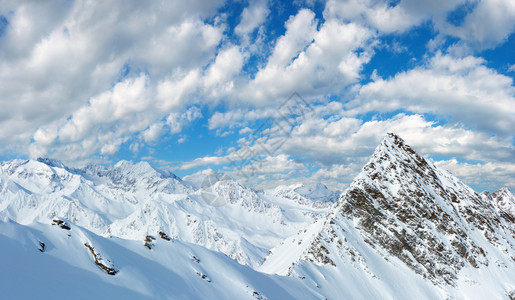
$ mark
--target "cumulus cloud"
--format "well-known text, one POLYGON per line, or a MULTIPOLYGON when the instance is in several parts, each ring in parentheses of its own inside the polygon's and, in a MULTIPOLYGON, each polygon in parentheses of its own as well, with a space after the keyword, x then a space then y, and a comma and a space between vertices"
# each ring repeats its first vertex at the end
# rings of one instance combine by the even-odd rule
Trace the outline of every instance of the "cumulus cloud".
POLYGON ((391 2, 368 0, 329 0, 326 5, 324 12, 325 18, 335 17, 350 21, 359 23, 365 26, 369 26, 381 32, 387 33, 402 32, 410 29, 418 25, 434 16, 440 16, 445 14, 458 6, 463 0, 416 1, 418 0, 399 1, 395 5, 391 2))
POLYGON ((382 33, 402 33, 428 21, 432 22, 434 29, 444 35, 456 37, 478 50, 492 48, 505 41, 508 36, 515 30, 515 3, 510 0, 486 0, 482 1, 472 0, 442 0, 434 1, 404 0, 394 3, 386 1, 362 0, 329 0, 325 7, 324 18, 338 18, 373 28, 382 33), (453 13, 461 15, 457 21, 450 18, 453 13))
MULTIPOLYGON (((50 1, 31 2, 6 0, 0 2, 0 16, 5 24, 0 35, 0 138, 0 149, 21 155, 57 157, 67 162, 108 159, 125 146, 137 154, 148 144, 155 145, 163 135, 174 135, 178 143, 187 143, 194 135, 186 131, 195 121, 203 118, 204 125, 220 138, 226 139, 215 155, 208 153, 181 164, 178 169, 187 170, 211 165, 226 169, 231 157, 243 147, 258 152, 262 160, 243 167, 249 169, 260 164, 255 177, 260 184, 287 182, 299 176, 310 176, 310 181, 324 181, 331 187, 341 189, 359 170, 386 132, 395 131, 423 155, 454 157, 468 162, 440 161, 448 168, 470 170, 458 176, 473 179, 473 170, 494 174, 494 182, 506 182, 511 170, 495 176, 498 167, 515 159, 512 130, 515 126, 515 89, 513 79, 489 67, 489 62, 478 56, 478 51, 498 46, 513 32, 515 24, 514 4, 509 0, 454 0, 422 1, 328 0, 321 17, 305 7, 294 11, 278 24, 272 8, 274 3, 264 0, 252 1, 240 12, 220 11, 223 1, 174 1, 143 3, 136 0, 100 2, 78 0, 63 3, 50 1), (419 25, 434 28, 423 62, 389 78, 380 78, 375 71, 369 79, 363 72, 386 37, 395 37, 390 51, 409 57, 400 38, 419 25), (297 119, 287 136, 271 136, 265 141, 282 146, 272 153, 263 153, 263 147, 251 139, 257 128, 278 115, 277 109, 295 90, 313 106, 314 114, 297 119), (265 35, 277 30, 276 26, 284 26, 284 33, 270 40, 265 35), (448 47, 448 36, 458 37, 458 42, 448 47), (240 133, 240 141, 231 136, 240 133), (239 24, 233 27, 231 17, 239 24)), ((501 71, 514 71, 512 65, 501 71)))
POLYGON ((345 165, 341 164, 337 164, 326 168, 321 168, 312 174, 308 179, 312 182, 321 182, 325 184, 329 189, 343 191, 346 189, 358 174, 362 165, 352 164, 345 165))
MULTIPOLYGON (((293 166, 299 167, 298 162, 302 165, 309 162, 318 171, 304 175, 310 181, 321 181, 335 189, 344 189, 351 181, 368 159, 387 132, 394 132, 398 134, 417 151, 427 157, 455 156, 474 161, 493 162, 497 164, 514 161, 515 155, 515 147, 510 144, 510 137, 502 138, 454 126, 443 126, 427 120, 421 115, 399 114, 389 119, 364 121, 357 118, 343 116, 330 118, 317 116, 309 118, 297 126, 290 135, 272 135, 265 141, 255 142, 251 136, 240 142, 240 148, 235 149, 225 157, 235 162, 239 170, 255 171, 257 177, 269 182, 289 182, 286 175, 301 170, 287 167, 286 161, 293 166), (263 161, 272 157, 280 157, 285 161, 274 161, 281 168, 277 169, 264 167, 263 161), (268 145, 280 145, 273 154, 263 151, 268 145), (281 167, 291 172, 282 172, 281 167)), ((234 178, 242 177, 234 174, 234 178)), ((271 132, 277 132, 272 127, 271 132)))
POLYGON ((173 134, 178 133, 182 131, 183 127, 195 120, 202 117, 202 113, 198 107, 192 107, 184 112, 178 113, 170 113, 166 119, 166 122, 170 128, 170 132, 173 134))
POLYGON ((475 48, 480 50, 492 48, 505 41, 508 37, 515 29, 515 3, 510 0, 487 0, 483 1, 467 1, 475 4, 473 10, 465 16, 463 22, 457 26, 448 22, 440 22, 437 26, 442 33, 458 37, 463 41, 468 43, 475 48))
POLYGON ((498 73, 494 70, 486 67, 483 59, 470 56, 463 58, 457 58, 447 55, 438 54, 431 58, 427 65, 396 74, 394 78, 386 79, 378 78, 360 88, 358 98, 345 105, 352 113, 363 113, 371 111, 384 112, 391 112, 401 109, 416 113, 433 113, 443 115, 455 124, 460 124, 466 127, 475 129, 492 134, 511 136, 515 127, 515 91, 512 78, 498 73))
POLYGON ((241 18, 240 22, 234 29, 235 33, 241 37, 248 39, 248 35, 252 33, 256 29, 263 24, 270 11, 266 0, 261 0, 259 1, 252 1, 249 6, 245 8, 241 14, 241 18))
MULTIPOLYGON (((171 1, 164 3, 156 2, 144 4, 138 1, 124 1, 98 2, 78 1, 62 3, 56 2, 1 1, 0 13, 8 23, 1 37, 0 56, 0 103, 4 109, 0 116, 5 129, 0 136, 0 145, 13 144, 18 145, 17 152, 25 152, 32 137, 31 153, 45 155, 52 141, 59 141, 59 147, 66 147, 65 142, 75 143, 72 148, 87 155, 101 146, 92 147, 93 139, 100 143, 102 137, 93 138, 88 134, 94 134, 95 128, 114 129, 108 136, 113 142, 108 146, 103 145, 103 153, 113 153, 121 143, 128 138, 125 134, 145 128, 168 113, 182 109, 187 97, 196 91, 196 86, 192 86, 202 69, 211 63, 223 34, 223 27, 205 23, 204 19, 214 13, 222 3, 218 1, 171 1), (132 122, 127 122, 128 131, 116 127, 121 120, 132 115, 132 122), (159 105, 149 104, 150 99, 157 99, 159 105), (81 143, 87 148, 80 151, 81 143), (170 79, 178 79, 170 84, 170 79)), ((69 157, 65 151, 63 159, 69 157)))
POLYGON ((368 62, 372 53, 373 34, 370 30, 353 23, 344 23, 334 19, 327 20, 317 30, 317 22, 312 11, 303 9, 296 15, 290 18, 286 24, 286 33, 278 39, 270 57, 264 67, 259 69, 254 79, 250 81, 240 93, 248 101, 257 105, 269 104, 285 98, 295 91, 309 97, 326 93, 339 93, 350 85, 356 83, 360 78, 360 73, 364 64, 368 62))
POLYGON ((231 93, 234 87, 233 77, 239 73, 243 65, 244 57, 237 46, 232 46, 220 52, 219 52, 214 63, 209 68, 205 76, 204 83, 205 94, 211 97, 209 99, 217 99, 220 97, 231 93))
POLYGON ((334 120, 328 120, 316 118, 305 122, 295 129, 292 134, 286 141, 280 151, 293 156, 307 155, 320 164, 327 166, 334 164, 350 163, 356 160, 368 158, 384 136, 390 131, 397 133, 418 151, 425 155, 454 155, 473 160, 511 161, 515 156, 515 147, 510 145, 510 137, 504 138, 496 137, 486 134, 457 127, 437 125, 420 115, 410 115, 400 114, 389 119, 383 120, 373 120, 365 122, 359 119, 346 117, 334 120))
POLYGON ((208 122, 208 127, 210 130, 219 129, 230 129, 247 126, 251 123, 258 121, 259 122, 268 117, 273 117, 278 115, 277 107, 262 107, 254 109, 235 109, 225 112, 217 112, 213 113, 208 122))
POLYGON ((161 135, 165 133, 164 123, 158 122, 160 123, 155 123, 153 124, 147 129, 142 133, 143 137, 146 143, 156 141, 161 135))
MULTIPOLYGON (((149 121, 147 116, 138 113, 147 110, 150 104, 150 97, 148 89, 148 78, 144 74, 138 77, 127 79, 117 84, 110 90, 92 98, 89 104, 75 111, 67 121, 58 121, 48 126, 39 128, 34 135, 34 142, 31 146, 31 155, 36 156, 43 155, 54 146, 63 150, 72 147, 76 149, 82 147, 84 148, 79 156, 87 157, 100 150, 100 154, 114 154, 124 140, 123 136, 128 133, 137 132, 144 129, 149 121)), ((67 157, 63 152, 57 150, 58 154, 67 157)))
POLYGON ((491 162, 474 164, 465 162, 459 162, 454 158, 449 160, 436 161, 435 164, 439 167, 443 168, 462 179, 466 183, 474 186, 478 188, 478 192, 485 191, 493 192, 505 186, 513 190, 515 189, 515 164, 511 163, 495 163, 491 162))
POLYGON ((209 165, 216 165, 227 164, 229 161, 227 157, 217 156, 203 156, 205 157, 200 157, 195 159, 191 161, 181 163, 181 165, 177 167, 180 170, 186 170, 202 166, 203 167, 209 165))

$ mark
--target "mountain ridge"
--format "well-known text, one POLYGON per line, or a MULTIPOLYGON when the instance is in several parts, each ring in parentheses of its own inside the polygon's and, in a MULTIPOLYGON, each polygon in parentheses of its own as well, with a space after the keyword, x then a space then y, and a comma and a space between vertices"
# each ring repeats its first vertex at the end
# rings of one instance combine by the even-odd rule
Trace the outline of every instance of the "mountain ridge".
POLYGON ((127 239, 142 240, 148 235, 156 235, 160 232, 165 232, 171 237, 204 246, 210 249, 223 252, 243 264, 259 265, 270 247, 325 212, 326 207, 297 206, 295 215, 284 216, 278 201, 260 196, 253 190, 230 180, 218 181, 209 187, 214 194, 223 200, 223 207, 217 209, 204 198, 204 188, 194 188, 172 173, 155 169, 145 162, 133 163, 126 161, 119 162, 110 168, 91 164, 81 169, 68 168, 56 160, 40 159, 35 160, 16 160, 0 163, 0 180, 5 183, 0 191, 4 200, 0 205, 0 213, 23 224, 34 222, 50 223, 54 218, 63 218, 103 236, 109 237, 114 236, 127 239), (262 229, 254 229, 254 223, 262 223, 262 229))
MULTIPOLYGON (((301 295, 317 298, 356 298, 360 297, 410 299, 415 295, 429 299, 463 298, 484 296, 513 297, 515 286, 508 278, 515 278, 515 196, 505 187, 493 193, 477 193, 450 173, 439 168, 418 154, 397 135, 388 133, 346 191, 334 202, 335 193, 320 184, 283 186, 271 190, 257 191, 221 177, 209 183, 184 181, 170 172, 157 170, 145 162, 135 163, 122 161, 110 168, 92 165, 79 169, 69 168, 57 160, 44 159, 0 161, 0 240, 15 248, 26 247, 61 260, 59 270, 66 272, 72 266, 83 270, 78 273, 96 278, 93 282, 116 283, 128 294, 166 297, 166 282, 143 280, 149 287, 131 288, 130 283, 141 277, 147 263, 161 270, 157 273, 195 283, 179 293, 198 298, 210 290, 216 298, 233 297, 244 292, 247 298, 260 299, 301 295), (218 271, 226 278, 238 277, 238 288, 231 292, 226 280, 216 280, 218 271), (228 259, 238 262, 225 273, 219 269, 228 259), (103 274, 117 279, 103 278, 101 265, 113 271, 114 275, 103 274), (134 252, 134 269, 123 259, 134 252), (173 251, 185 261, 181 264, 172 261, 173 251), (73 262, 71 253, 79 251, 80 262, 73 262), (275 288, 266 288, 263 282, 269 282, 275 288)), ((23 251, 27 258, 39 266, 32 252, 23 251)), ((174 286, 175 293, 181 286, 174 286)))
POLYGON ((347 265, 353 265, 372 278, 378 277, 381 270, 370 271, 375 268, 366 261, 377 259, 377 255, 386 260, 395 260, 401 263, 436 286, 455 287, 461 284, 460 274, 462 269, 476 269, 487 268, 492 264, 513 266, 515 259, 515 228, 509 217, 504 217, 495 206, 494 202, 482 197, 451 174, 436 167, 430 162, 420 156, 399 137, 394 134, 388 134, 375 151, 371 158, 338 201, 334 209, 328 215, 322 224, 315 225, 305 233, 290 238, 277 248, 272 250, 261 270, 267 272, 292 275, 305 273, 303 260, 322 266, 329 266, 337 269, 347 265), (294 243, 305 248, 297 252, 297 258, 285 255, 294 243), (364 253, 376 253, 365 258, 364 253), (282 268, 274 268, 274 264, 281 264, 282 268), (277 262, 287 260, 288 264, 277 262))

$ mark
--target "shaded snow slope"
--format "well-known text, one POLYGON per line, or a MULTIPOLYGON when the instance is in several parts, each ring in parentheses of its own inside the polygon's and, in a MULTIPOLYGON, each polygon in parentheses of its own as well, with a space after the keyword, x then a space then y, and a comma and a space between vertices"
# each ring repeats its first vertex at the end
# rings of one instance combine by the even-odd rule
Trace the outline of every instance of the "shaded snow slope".
POLYGON ((210 251, 203 247, 178 241, 170 241, 157 237, 150 251, 138 241, 101 237, 83 228, 72 225, 70 230, 64 230, 55 226, 35 223, 28 225, 21 225, 11 221, 0 222, 0 243, 2 250, 0 260, 0 288, 3 299, 53 299, 57 298, 72 299, 198 299, 260 299, 276 297, 283 299, 322 298, 316 288, 302 285, 300 279, 262 274, 246 266, 242 266, 223 254, 210 251), (87 244, 104 263, 116 268, 116 275, 109 275, 95 263, 95 258, 87 244), (44 243, 44 251, 39 251, 44 243))

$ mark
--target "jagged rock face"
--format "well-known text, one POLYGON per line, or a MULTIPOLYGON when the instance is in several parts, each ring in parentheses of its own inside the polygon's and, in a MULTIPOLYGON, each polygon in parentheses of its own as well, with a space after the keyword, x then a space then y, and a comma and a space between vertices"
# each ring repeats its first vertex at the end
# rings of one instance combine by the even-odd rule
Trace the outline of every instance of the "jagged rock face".
MULTIPOLYGON (((449 173, 438 169, 430 162, 420 156, 394 134, 389 134, 383 141, 346 192, 338 201, 337 210, 324 229, 316 239, 306 258, 317 263, 333 263, 327 244, 343 238, 338 236, 344 234, 340 224, 351 221, 361 233, 367 243, 381 253, 395 256, 418 273, 436 283, 454 284, 459 272, 467 263, 476 268, 489 265, 489 259, 485 250, 477 244, 473 237, 473 232, 480 232, 488 242, 503 249, 507 253, 514 253, 513 238, 515 234, 512 223, 505 222, 510 219, 502 217, 493 201, 489 201, 482 197, 449 173)), ((340 249, 345 247, 340 241, 340 249)))

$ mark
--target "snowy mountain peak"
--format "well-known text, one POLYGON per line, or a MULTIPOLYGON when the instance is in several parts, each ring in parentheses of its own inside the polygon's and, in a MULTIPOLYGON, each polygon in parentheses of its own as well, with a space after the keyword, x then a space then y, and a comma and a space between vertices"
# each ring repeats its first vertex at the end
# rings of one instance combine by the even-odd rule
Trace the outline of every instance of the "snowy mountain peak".
POLYGON ((319 183, 307 184, 303 184, 293 189, 297 193, 308 199, 313 201, 328 202, 336 202, 340 193, 329 190, 323 183, 319 183))
POLYGON ((508 221, 515 224, 515 197, 507 187, 504 187, 499 190, 491 194, 487 193, 481 193, 487 200, 492 201, 498 210, 501 215, 508 221))
POLYGON ((37 161, 45 164, 51 167, 63 168, 63 169, 67 167, 60 161, 61 160, 46 158, 40 158, 42 157, 38 158, 37 157, 37 161))
POLYGON ((112 172, 119 172, 123 173, 127 176, 151 176, 156 175, 160 177, 172 177, 176 179, 180 179, 172 173, 154 168, 149 163, 145 161, 141 161, 135 164, 130 161, 122 160, 113 166, 112 172))
POLYGON ((505 200, 512 203, 515 203, 515 197, 507 187, 504 187, 500 189, 492 194, 492 197, 495 199, 500 199, 505 200))
MULTIPOLYGON (((138 298, 131 290, 134 282, 145 282, 140 287, 145 295, 169 298, 170 277, 181 280, 175 287, 178 296, 185 289, 222 298, 234 298, 230 285, 235 285, 250 298, 346 298, 445 299, 511 297, 515 294, 515 287, 510 279, 515 277, 515 197, 506 187, 492 194, 478 194, 447 171, 440 169, 418 154, 397 135, 388 133, 346 191, 334 203, 335 194, 322 184, 280 186, 272 190, 256 191, 232 180, 207 173, 189 177, 185 183, 170 172, 157 170, 146 162, 134 163, 124 160, 111 167, 91 165, 81 169, 68 168, 58 161, 47 159, 0 161, 0 241, 8 259, 15 259, 19 264, 7 264, 8 269, 0 282, 8 282, 12 273, 20 283, 32 274, 69 274, 72 267, 86 278, 98 278, 88 282, 120 286, 134 298, 138 298), (27 264, 31 271, 21 272, 27 264)), ((31 286, 48 276, 33 276, 31 286)))
POLYGON ((80 226, 102 236, 142 241, 147 235, 156 236, 161 232, 172 238, 200 245, 209 249, 222 252, 242 264, 259 265, 269 249, 284 238, 294 233, 325 213, 326 208, 316 209, 309 207, 288 208, 288 214, 279 206, 284 202, 268 199, 224 176, 212 178, 196 189, 185 183, 171 172, 157 170, 146 162, 133 163, 124 160, 111 167, 89 165, 81 169, 69 168, 53 160, 41 159, 37 160, 16 160, 0 163, 0 220, 10 219, 21 224, 43 223, 48 225, 55 219, 69 220, 70 224, 80 226), (213 196, 221 201, 213 203, 206 195, 213 196))
POLYGON ((397 135, 393 133, 388 133, 383 139, 379 146, 375 150, 369 162, 365 167, 371 163, 375 161, 377 162, 388 161, 393 164, 393 163, 397 163, 403 160, 407 162, 413 162, 418 165, 425 165, 426 161, 413 150, 410 146, 406 144, 404 140, 397 135))
MULTIPOLYGON (((373 277, 381 277, 381 270, 367 262, 382 259, 390 262, 383 268, 406 268, 438 285, 458 285, 462 270, 485 268, 493 264, 505 264, 515 261, 515 232, 513 224, 506 221, 495 208, 492 202, 488 202, 450 173, 439 169, 430 162, 419 155, 397 135, 389 133, 375 150, 369 161, 339 200, 335 208, 328 216, 318 233, 302 233, 293 239, 302 249, 300 257, 289 257, 290 265, 288 274, 305 272, 297 261, 309 261, 318 264, 334 266, 338 269, 350 265, 373 277)), ((274 258, 274 253, 281 253, 283 262, 285 251, 278 247, 267 260, 277 262, 274 258)))

